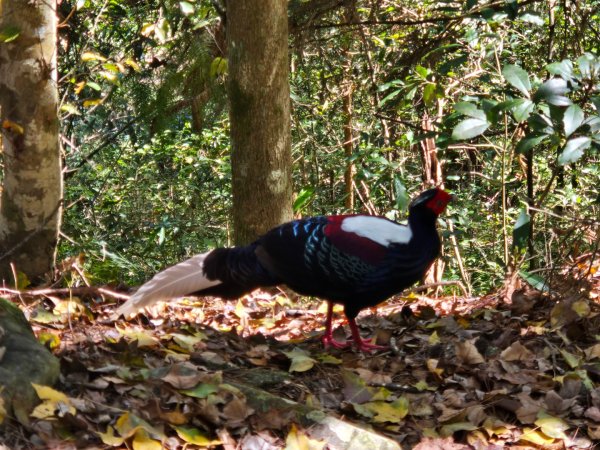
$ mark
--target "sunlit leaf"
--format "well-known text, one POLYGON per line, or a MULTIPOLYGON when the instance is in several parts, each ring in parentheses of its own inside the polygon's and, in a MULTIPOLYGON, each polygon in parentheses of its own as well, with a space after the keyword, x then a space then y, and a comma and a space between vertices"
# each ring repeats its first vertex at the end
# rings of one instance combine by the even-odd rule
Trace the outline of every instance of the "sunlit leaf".
POLYGON ((307 352, 297 347, 295 347, 292 351, 282 352, 292 361, 288 372, 304 372, 309 370, 313 367, 316 362, 307 352))
POLYGON ((525 96, 528 98, 530 97, 529 91, 531 90, 531 86, 528 73, 520 67, 515 65, 508 65, 503 68, 502 73, 507 82, 517 89, 525 96))
POLYGON ((550 63, 546 68, 550 74, 559 76, 566 80, 572 79, 574 75, 573 72, 573 65, 571 61, 565 59, 560 62, 550 63))
POLYGON ((481 135, 488 128, 490 124, 485 120, 472 118, 461 121, 453 130, 452 135, 453 140, 466 140, 481 135))
POLYGON ((181 1, 180 3, 179 1, 180 8, 182 12, 185 16, 188 16, 194 13, 195 9, 192 3, 185 1, 181 1))
POLYGON ((544 83, 536 92, 534 96, 534 101, 538 101, 543 100, 552 105, 559 106, 568 106, 573 102, 564 95, 570 91, 566 81, 561 78, 552 78, 544 83))
POLYGON ((540 291, 544 292, 548 292, 550 289, 549 285, 543 278, 538 275, 529 273, 529 272, 522 270, 518 272, 522 278, 534 288, 540 291))
POLYGON ((221 445, 223 443, 218 439, 212 439, 208 437, 205 433, 196 428, 182 427, 173 427, 176 432, 180 438, 189 444, 201 446, 205 447, 221 445))
POLYGON ((83 106, 86 107, 91 107, 96 106, 102 103, 104 99, 100 98, 95 98, 97 99, 88 99, 83 102, 83 106))
POLYGON ((565 111, 563 119, 565 134, 568 137, 575 131, 580 127, 584 120, 584 112, 578 105, 574 104, 568 107, 565 111))
POLYGON ((12 25, 8 25, 0 29, 0 42, 8 43, 13 41, 18 38, 21 32, 20 28, 16 26, 12 25))
POLYGON ((90 52, 84 52, 81 56, 81 60, 85 62, 88 61, 100 61, 104 62, 108 59, 98 53, 90 52))
POLYGON ((511 109, 513 116, 518 123, 522 122, 528 119, 531 113, 533 112, 535 105, 531 100, 527 99, 518 99, 515 100, 511 109))
POLYGON ((82 115, 81 114, 75 105, 74 105, 70 103, 63 103, 60 108, 61 111, 64 111, 70 114, 78 115, 82 115))
POLYGON ((315 192, 315 188, 310 186, 309 187, 305 187, 301 189, 296 198, 293 204, 293 209, 294 213, 300 212, 303 208, 307 206, 314 196, 315 192))
POLYGON ((516 147, 516 151, 520 154, 524 154, 544 141, 549 137, 546 133, 541 135, 527 135, 520 140, 516 147))
POLYGON ((319 441, 312 439, 303 432, 298 429, 296 425, 292 423, 290 430, 286 438, 285 450, 320 450, 324 449, 328 442, 323 441, 319 441))
POLYGON ((483 120, 486 120, 486 116, 484 110, 478 109, 476 105, 472 103, 468 102, 459 102, 454 105, 455 111, 467 116, 470 117, 483 120))
POLYGON ((586 136, 581 136, 569 140, 566 144, 561 154, 559 155, 558 160, 559 165, 564 165, 573 163, 579 160, 583 155, 585 150, 591 146, 591 138, 586 136))
POLYGON ((566 439, 566 435, 565 432, 570 428, 568 424, 562 419, 557 417, 553 417, 544 415, 544 416, 538 419, 534 422, 541 430, 544 434, 552 438, 559 439, 566 439))
POLYGON ((100 438, 104 444, 111 446, 117 447, 122 445, 125 439, 123 437, 115 436, 115 431, 112 426, 108 426, 106 432, 104 433, 98 431, 94 431, 100 438))
POLYGON ((537 429, 533 429, 527 427, 523 429, 523 433, 520 437, 520 439, 525 441, 530 442, 541 447, 541 448, 545 448, 550 445, 556 440, 546 435, 537 429))

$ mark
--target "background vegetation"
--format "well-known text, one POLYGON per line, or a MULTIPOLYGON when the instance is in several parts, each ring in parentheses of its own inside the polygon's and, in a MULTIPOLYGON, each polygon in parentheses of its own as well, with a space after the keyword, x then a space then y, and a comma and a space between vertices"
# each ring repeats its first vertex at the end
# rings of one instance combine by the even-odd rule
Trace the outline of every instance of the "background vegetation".
MULTIPOLYGON (((599 2, 495 1, 296 1, 289 2, 295 213, 302 216, 363 210, 403 220, 408 199, 430 183, 442 183, 459 197, 450 210, 443 234, 456 237, 456 247, 447 244, 445 279, 463 280, 477 294, 496 288, 519 269, 532 282, 551 281, 556 271, 577 263, 582 255, 597 252, 600 200, 599 129, 600 34, 599 2)), ((213 246, 229 244, 231 202, 228 127, 224 82, 227 72, 223 6, 216 1, 62 1, 59 64, 66 185, 66 205, 60 252, 61 259, 86 254, 85 269, 95 282, 136 284, 166 265, 213 246)))

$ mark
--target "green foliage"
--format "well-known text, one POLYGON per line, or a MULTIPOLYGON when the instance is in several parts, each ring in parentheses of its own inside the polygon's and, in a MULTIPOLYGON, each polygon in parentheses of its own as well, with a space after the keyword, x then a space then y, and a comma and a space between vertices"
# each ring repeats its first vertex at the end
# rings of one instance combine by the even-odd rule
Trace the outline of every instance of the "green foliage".
MULTIPOLYGON (((436 177, 436 160, 446 185, 459 199, 448 211, 468 280, 476 294, 495 288, 526 259, 533 269, 522 275, 531 282, 545 277, 578 251, 593 250, 593 220, 600 216, 600 173, 598 151, 600 147, 600 72, 598 39, 585 26, 598 18, 593 2, 577 2, 576 12, 555 4, 550 25, 548 3, 490 2, 399 1, 357 2, 354 6, 314 8, 310 1, 290 3, 295 214, 308 215, 365 211, 403 220, 409 199, 426 186, 422 182, 436 177), (354 167, 355 210, 347 212, 344 176, 350 164, 354 167), (344 126, 352 126, 352 152, 344 149, 344 126), (436 157, 431 168, 425 156, 434 149, 436 157), (346 103, 348 90, 352 91, 351 109, 346 103), (345 26, 350 17, 361 26, 345 26)), ((61 75, 63 126, 67 172, 65 224, 61 255, 84 252, 90 256, 87 269, 100 281, 137 282, 169 263, 228 240, 230 196, 227 126, 223 83, 228 71, 221 23, 212 1, 128 2, 117 0, 108 3, 63 1, 60 6, 64 18, 73 6, 79 8, 62 32, 61 75)), ((464 278, 453 252, 446 257, 446 278, 464 278)))

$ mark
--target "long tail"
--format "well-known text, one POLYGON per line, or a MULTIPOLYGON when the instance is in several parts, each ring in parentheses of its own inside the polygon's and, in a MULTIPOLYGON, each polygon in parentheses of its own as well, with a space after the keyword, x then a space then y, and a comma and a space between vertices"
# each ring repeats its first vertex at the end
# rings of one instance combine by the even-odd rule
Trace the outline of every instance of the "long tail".
POLYGON ((140 309, 144 307, 150 306, 159 301, 183 296, 221 284, 220 280, 216 278, 210 279, 205 275, 204 261, 211 252, 207 252, 195 256, 187 260, 177 264, 157 274, 150 280, 140 287, 138 291, 125 303, 117 309, 116 314, 127 317, 135 313, 140 309))

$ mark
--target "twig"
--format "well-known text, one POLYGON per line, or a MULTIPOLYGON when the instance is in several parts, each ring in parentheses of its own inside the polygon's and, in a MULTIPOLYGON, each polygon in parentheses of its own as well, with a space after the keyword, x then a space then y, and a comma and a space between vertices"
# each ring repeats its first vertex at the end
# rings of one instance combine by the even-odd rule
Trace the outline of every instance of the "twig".
POLYGON ((0 288, 0 293, 15 295, 26 295, 30 296, 53 295, 59 296, 64 295, 105 295, 113 298, 125 300, 129 299, 130 296, 127 294, 116 292, 104 287, 82 286, 81 287, 67 288, 48 288, 28 290, 23 291, 6 288, 0 288))

